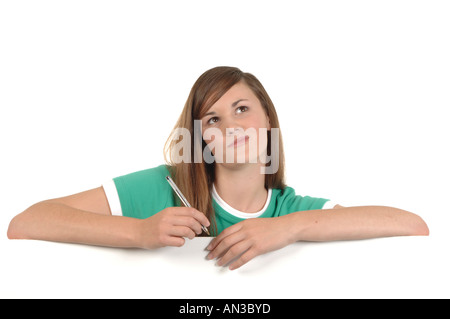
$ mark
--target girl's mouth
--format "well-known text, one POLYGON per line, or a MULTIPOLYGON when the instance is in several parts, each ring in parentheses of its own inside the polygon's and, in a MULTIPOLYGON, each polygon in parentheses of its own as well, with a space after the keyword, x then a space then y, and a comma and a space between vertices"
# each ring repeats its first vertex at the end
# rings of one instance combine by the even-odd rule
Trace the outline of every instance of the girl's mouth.
POLYGON ((228 147, 232 147, 232 146, 236 147, 244 144, 248 142, 249 138, 249 136, 244 136, 237 138, 234 142, 229 144, 228 147))

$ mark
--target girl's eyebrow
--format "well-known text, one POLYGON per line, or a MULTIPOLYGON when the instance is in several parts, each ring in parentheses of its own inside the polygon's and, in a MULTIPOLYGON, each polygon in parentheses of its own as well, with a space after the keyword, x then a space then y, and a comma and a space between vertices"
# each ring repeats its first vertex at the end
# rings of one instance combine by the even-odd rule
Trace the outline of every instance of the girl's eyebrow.
MULTIPOLYGON (((231 105, 233 108, 236 107, 239 102, 244 101, 248 101, 248 99, 240 99, 232 103, 232 105, 231 105)), ((216 114, 216 112, 212 111, 213 112, 209 112, 204 115, 204 117, 210 115, 216 114)))

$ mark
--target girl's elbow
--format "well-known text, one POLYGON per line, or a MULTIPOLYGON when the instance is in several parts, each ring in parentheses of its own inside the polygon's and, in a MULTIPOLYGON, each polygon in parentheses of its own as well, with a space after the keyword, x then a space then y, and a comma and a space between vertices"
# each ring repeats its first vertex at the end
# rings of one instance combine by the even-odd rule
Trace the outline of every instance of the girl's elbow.
POLYGON ((429 236, 429 230, 428 226, 424 220, 421 217, 417 216, 417 219, 415 223, 414 224, 413 230, 411 235, 416 236, 429 236))
POLYGON ((29 239, 26 233, 25 221, 23 219, 22 213, 16 216, 12 219, 10 223, 7 231, 7 235, 8 239, 29 239))
POLYGON ((429 236, 429 229, 427 225, 424 221, 422 221, 422 225, 419 230, 418 233, 419 236, 429 236))
POLYGON ((15 216, 10 222, 7 232, 7 239, 32 239, 28 235, 27 229, 29 229, 30 221, 30 217, 32 217, 32 211, 39 203, 33 205, 27 209, 23 212, 15 216))
POLYGON ((19 216, 15 216, 11 221, 8 228, 7 233, 7 238, 10 239, 23 239, 23 237, 20 230, 20 222, 17 220, 19 216))
POLYGON ((398 226, 402 229, 401 232, 404 236, 429 236, 429 229, 425 221, 418 215, 414 213, 400 209, 396 209, 397 211, 396 215, 399 217, 398 222, 399 222, 398 226))

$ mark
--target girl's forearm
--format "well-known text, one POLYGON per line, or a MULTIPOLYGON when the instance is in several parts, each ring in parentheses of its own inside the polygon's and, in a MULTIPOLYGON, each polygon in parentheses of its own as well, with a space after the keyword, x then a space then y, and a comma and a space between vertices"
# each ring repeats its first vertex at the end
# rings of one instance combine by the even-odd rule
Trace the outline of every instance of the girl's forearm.
POLYGON ((293 237, 293 241, 320 241, 351 240, 384 237, 399 236, 420 235, 427 236, 429 232, 427 225, 419 216, 409 212, 395 208, 382 206, 362 206, 360 207, 348 207, 330 210, 318 210, 297 212, 284 216, 291 219, 288 223, 289 231, 293 237))
POLYGON ((81 210, 59 203, 40 202, 32 206, 14 218, 9 225, 8 236, 11 239, 33 239, 63 242, 77 243, 118 247, 134 247, 138 246, 138 227, 139 220, 132 218, 98 214, 81 210))

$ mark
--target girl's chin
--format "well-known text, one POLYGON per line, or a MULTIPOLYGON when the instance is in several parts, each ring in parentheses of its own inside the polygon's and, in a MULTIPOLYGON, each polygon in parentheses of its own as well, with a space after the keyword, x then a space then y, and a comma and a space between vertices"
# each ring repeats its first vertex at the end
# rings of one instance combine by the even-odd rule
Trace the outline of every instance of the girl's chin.
POLYGON ((250 158, 246 153, 246 157, 239 157, 235 156, 234 159, 228 160, 225 158, 221 161, 220 162, 214 161, 215 163, 232 167, 232 166, 239 167, 245 165, 256 165, 258 166, 265 165, 265 163, 262 163, 259 156, 254 157, 250 158))

